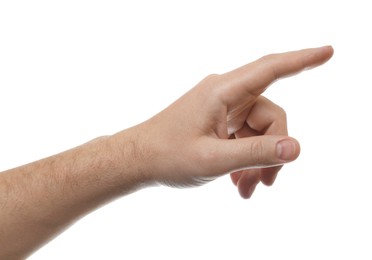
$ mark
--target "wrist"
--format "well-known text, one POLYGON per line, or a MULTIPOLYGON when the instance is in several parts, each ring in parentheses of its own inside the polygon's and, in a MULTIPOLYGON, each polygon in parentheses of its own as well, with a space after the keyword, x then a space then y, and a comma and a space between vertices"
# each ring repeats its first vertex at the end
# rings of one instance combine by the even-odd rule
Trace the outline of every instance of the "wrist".
POLYGON ((146 146, 146 142, 143 134, 141 134, 140 125, 134 127, 127 129, 107 137, 106 146, 109 152, 108 158, 110 167, 115 172, 118 174, 118 180, 121 185, 125 187, 132 188, 135 190, 156 184, 151 172, 151 168, 149 165, 150 157, 151 157, 146 146))

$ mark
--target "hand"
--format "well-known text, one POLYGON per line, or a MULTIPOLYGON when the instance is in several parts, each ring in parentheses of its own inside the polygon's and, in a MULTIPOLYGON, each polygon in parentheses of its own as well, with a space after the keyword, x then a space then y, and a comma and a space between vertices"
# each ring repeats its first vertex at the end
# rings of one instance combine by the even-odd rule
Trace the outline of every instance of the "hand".
POLYGON ((246 198, 250 197, 258 182, 271 185, 282 164, 295 160, 299 154, 299 145, 296 140, 287 136, 287 129, 284 110, 260 95, 271 83, 280 78, 323 63, 333 55, 332 47, 325 47, 294 52, 266 56, 257 61, 222 75, 211 75, 166 109, 146 122, 113 135, 99 138, 75 148, 41 160, 0 173, 0 209, 1 229, 0 242, 1 246, 0 259, 24 259, 33 251, 78 219, 99 206, 119 196, 125 195, 149 184, 159 183, 175 186, 201 185, 229 172, 241 195, 246 198))
POLYGON ((249 198, 260 181, 267 185, 273 184, 276 176, 283 164, 295 160, 300 152, 299 142, 287 135, 287 128, 285 111, 261 95, 270 84, 279 79, 322 64, 332 57, 333 51, 332 47, 323 47, 279 54, 268 55, 254 62, 222 75, 210 75, 169 107, 146 122, 136 127, 137 137, 136 145, 144 164, 143 168, 146 176, 155 182, 173 186, 190 186, 203 184, 229 172, 233 181, 237 186, 242 197, 249 198))

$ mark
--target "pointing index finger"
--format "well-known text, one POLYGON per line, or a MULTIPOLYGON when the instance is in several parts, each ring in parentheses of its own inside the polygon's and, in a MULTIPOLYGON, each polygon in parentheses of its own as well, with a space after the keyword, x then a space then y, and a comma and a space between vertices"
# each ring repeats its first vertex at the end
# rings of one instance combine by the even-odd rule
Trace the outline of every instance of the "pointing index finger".
POLYGON ((251 63, 229 72, 223 75, 230 83, 229 85, 237 91, 236 93, 249 93, 258 96, 273 82, 281 78, 289 76, 300 72, 305 69, 309 69, 323 64, 331 58, 333 54, 333 49, 330 45, 324 47, 307 49, 277 54, 271 54, 263 57, 251 63))

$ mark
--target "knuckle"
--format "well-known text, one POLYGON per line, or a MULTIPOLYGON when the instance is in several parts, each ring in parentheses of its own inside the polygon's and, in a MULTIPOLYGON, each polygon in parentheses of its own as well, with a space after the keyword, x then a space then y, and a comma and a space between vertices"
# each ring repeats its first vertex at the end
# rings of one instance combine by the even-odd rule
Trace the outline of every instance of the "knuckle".
POLYGON ((215 87, 220 81, 221 77, 221 75, 217 74, 209 74, 209 75, 205 77, 202 81, 202 83, 207 85, 211 87, 215 87))
POLYGON ((278 54, 272 53, 270 54, 269 54, 262 56, 260 60, 264 62, 270 62, 276 59, 278 54))
POLYGON ((285 128, 286 135, 287 133, 287 114, 285 110, 283 108, 279 107, 279 113, 277 118, 279 119, 280 125, 281 125, 284 130, 285 128))
POLYGON ((220 74, 210 74, 201 81, 199 85, 206 91, 205 93, 209 96, 213 95, 217 97, 221 96, 224 91, 223 91, 225 83, 224 77, 220 74))
POLYGON ((207 82, 211 82, 214 83, 220 79, 220 74, 212 73, 205 77, 203 81, 207 82))
POLYGON ((267 74, 268 72, 270 76, 272 80, 272 81, 276 81, 279 77, 279 74, 277 70, 276 66, 274 66, 275 62, 276 59, 277 61, 278 54, 269 54, 264 56, 259 60, 263 63, 267 65, 267 74))
POLYGON ((287 113, 286 112, 282 107, 278 106, 277 111, 278 109, 278 116, 281 118, 286 119, 287 117, 287 113))
POLYGON ((262 141, 260 140, 256 140, 251 143, 250 151, 251 161, 253 162, 254 166, 260 166, 264 165, 264 145, 262 141))

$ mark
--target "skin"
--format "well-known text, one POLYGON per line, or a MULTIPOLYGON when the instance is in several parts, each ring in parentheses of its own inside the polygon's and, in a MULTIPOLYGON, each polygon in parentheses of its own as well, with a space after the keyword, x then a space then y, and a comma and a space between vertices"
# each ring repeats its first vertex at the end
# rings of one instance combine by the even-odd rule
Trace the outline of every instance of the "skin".
POLYGON ((183 96, 163 111, 143 123, 110 136, 100 137, 73 149, 23 166, 0 173, 0 259, 23 259, 68 227, 81 217, 116 198, 149 186, 162 184, 177 187, 199 186, 226 174, 231 174, 231 178, 243 198, 250 198, 257 184, 261 182, 267 185, 272 185, 282 165, 296 159, 300 152, 299 142, 287 135, 286 116, 284 110, 261 95, 270 84, 279 79, 322 64, 331 58, 333 51, 332 47, 325 47, 265 56, 256 61, 224 74, 208 76, 183 96))

